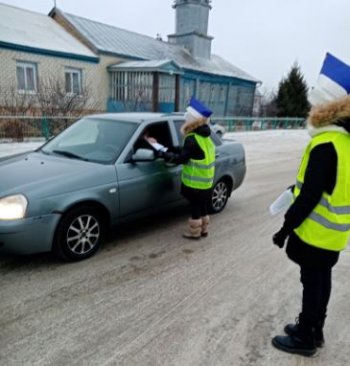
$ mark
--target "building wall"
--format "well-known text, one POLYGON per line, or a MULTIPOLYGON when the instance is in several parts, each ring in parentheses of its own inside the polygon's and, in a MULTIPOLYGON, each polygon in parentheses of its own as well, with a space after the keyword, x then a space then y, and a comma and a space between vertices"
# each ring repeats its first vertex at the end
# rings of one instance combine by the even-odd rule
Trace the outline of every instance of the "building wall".
POLYGON ((99 63, 88 62, 58 57, 42 55, 26 52, 19 52, 0 48, 0 105, 3 105, 5 94, 9 95, 12 91, 17 91, 17 75, 16 70, 17 62, 30 62, 36 65, 38 82, 48 82, 49 79, 54 80, 59 80, 64 86, 65 78, 65 72, 66 68, 72 68, 81 70, 82 74, 82 87, 87 90, 89 97, 89 101, 85 108, 89 110, 105 111, 107 107, 107 102, 109 95, 109 77, 106 66, 120 62, 119 58, 108 56, 101 56, 99 63))
POLYGON ((252 112, 255 90, 255 83, 227 77, 222 77, 188 71, 182 76, 180 86, 180 111, 184 111, 191 96, 195 96, 211 108, 216 116, 250 116, 252 112))
POLYGON ((95 86, 95 90, 99 93, 103 106, 103 110, 107 112, 107 107, 110 96, 111 91, 110 84, 110 76, 107 70, 108 66, 116 64, 127 60, 115 56, 103 55, 99 55, 100 61, 98 65, 98 69, 95 73, 93 82, 95 86))
MULTIPOLYGON (((255 88, 255 83, 227 77, 223 77, 195 72, 188 71, 180 76, 179 91, 179 111, 185 111, 191 96, 195 96, 211 108, 216 116, 251 116, 253 107, 255 88)), ((151 72, 111 72, 111 79, 112 89, 108 106, 108 111, 113 112, 152 111, 154 107, 152 101, 153 96, 157 94, 157 109, 153 111, 162 112, 174 112, 176 107, 175 92, 176 83, 174 75, 169 75, 165 73, 158 73, 158 76, 151 72), (154 91, 155 86, 154 81, 156 76, 158 86, 156 94, 154 91)))
POLYGON ((206 59, 210 59, 211 53, 211 44, 212 38, 200 35, 193 33, 185 35, 172 35, 168 36, 169 43, 173 43, 181 45, 190 51, 192 55, 206 59))

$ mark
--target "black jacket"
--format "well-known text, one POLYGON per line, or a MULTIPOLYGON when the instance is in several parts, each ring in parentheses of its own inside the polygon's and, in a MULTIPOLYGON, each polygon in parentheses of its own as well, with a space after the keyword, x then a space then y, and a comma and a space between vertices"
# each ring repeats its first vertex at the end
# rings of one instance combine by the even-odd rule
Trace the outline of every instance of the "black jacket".
MULTIPOLYGON (((299 195, 286 213, 284 224, 282 230, 286 232, 289 236, 286 252, 289 258, 300 265, 308 267, 330 267, 337 263, 339 256, 339 252, 324 250, 310 245, 302 241, 292 230, 296 228, 307 218, 321 199, 323 192, 332 193, 335 186, 337 173, 337 153, 332 143, 326 143, 317 146, 311 151, 307 168, 305 174, 303 186, 299 195)), ((341 127, 350 134, 350 118, 341 119, 336 119, 333 124, 341 127)), ((317 118, 314 127, 319 128, 326 126, 317 126, 317 118)))
POLYGON ((319 145, 312 150, 305 175, 305 179, 300 194, 285 215, 284 229, 290 234, 286 249, 288 257, 295 262, 306 267, 332 267, 337 261, 339 256, 339 252, 323 250, 304 243, 297 235, 293 233, 293 229, 297 228, 309 215, 320 200, 324 191, 331 194, 335 186, 337 165, 337 157, 335 149, 332 143, 328 143, 319 145))
MULTIPOLYGON (((165 160, 172 163, 177 164, 185 164, 191 159, 200 160, 204 158, 204 153, 198 144, 194 136, 185 137, 184 145, 179 154, 171 153, 165 154, 165 160)), ((206 124, 205 124, 198 127, 192 131, 197 134, 205 137, 209 137, 211 133, 210 127, 206 124)))
MULTIPOLYGON (((185 137, 184 145, 180 153, 177 154, 169 152, 164 154, 165 160, 171 163, 178 164, 185 164, 191 159, 199 160, 205 158, 204 153, 197 142, 194 136, 189 135, 185 137)), ((187 198, 191 202, 204 202, 209 200, 211 195, 211 189, 197 189, 186 186, 182 183, 181 186, 181 192, 183 196, 187 198)), ((211 133, 210 127, 205 123, 189 131, 205 137, 209 137, 211 133)))

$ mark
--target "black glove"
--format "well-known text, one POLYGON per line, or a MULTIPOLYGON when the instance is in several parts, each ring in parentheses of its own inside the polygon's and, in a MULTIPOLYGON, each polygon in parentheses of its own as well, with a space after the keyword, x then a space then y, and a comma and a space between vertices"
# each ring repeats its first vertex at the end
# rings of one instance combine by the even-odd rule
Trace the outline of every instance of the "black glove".
POLYGON ((278 232, 273 235, 272 239, 274 244, 278 246, 279 248, 283 248, 284 244, 286 240, 289 235, 284 228, 281 228, 278 232))
POLYGON ((161 157, 166 161, 164 162, 171 162, 175 155, 174 153, 170 152, 163 152, 161 157))
POLYGON ((157 158, 163 158, 164 160, 164 156, 166 152, 162 150, 156 150, 156 151, 155 153, 157 158))

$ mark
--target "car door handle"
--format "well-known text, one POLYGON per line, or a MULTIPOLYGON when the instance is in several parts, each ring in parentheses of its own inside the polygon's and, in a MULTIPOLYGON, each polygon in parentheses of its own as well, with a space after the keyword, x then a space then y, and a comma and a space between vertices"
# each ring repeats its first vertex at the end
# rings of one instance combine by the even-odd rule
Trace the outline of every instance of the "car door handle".
POLYGON ((215 156, 216 158, 220 156, 220 153, 216 153, 215 156))

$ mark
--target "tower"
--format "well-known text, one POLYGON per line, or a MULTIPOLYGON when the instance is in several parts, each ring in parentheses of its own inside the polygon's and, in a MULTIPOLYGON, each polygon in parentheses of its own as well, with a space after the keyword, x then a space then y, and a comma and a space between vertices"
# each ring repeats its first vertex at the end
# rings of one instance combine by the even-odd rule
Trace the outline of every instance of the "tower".
POLYGON ((213 37, 207 35, 208 29, 208 24, 209 12, 211 8, 211 0, 174 0, 173 7, 176 12, 175 19, 176 17, 176 23, 175 34, 168 35, 168 39, 170 43, 174 43, 182 45, 190 51, 194 57, 200 57, 209 59, 211 54, 211 42, 213 37))

